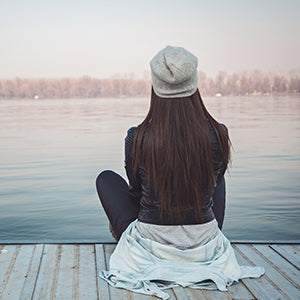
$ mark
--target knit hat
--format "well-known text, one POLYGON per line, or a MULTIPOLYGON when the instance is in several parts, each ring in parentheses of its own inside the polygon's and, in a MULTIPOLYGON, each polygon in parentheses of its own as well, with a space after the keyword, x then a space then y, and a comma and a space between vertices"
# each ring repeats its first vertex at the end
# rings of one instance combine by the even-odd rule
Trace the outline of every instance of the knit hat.
POLYGON ((165 98, 173 98, 190 96, 196 92, 198 85, 197 67, 198 63, 198 59, 191 53, 181 47, 166 46, 167 47, 158 52, 150 62, 152 81, 153 88, 156 95, 165 98))

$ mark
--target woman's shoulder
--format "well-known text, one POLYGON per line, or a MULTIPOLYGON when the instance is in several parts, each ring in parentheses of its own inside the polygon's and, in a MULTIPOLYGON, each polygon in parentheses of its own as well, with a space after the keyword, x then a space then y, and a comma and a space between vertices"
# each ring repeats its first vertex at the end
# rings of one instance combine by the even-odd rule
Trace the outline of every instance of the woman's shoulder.
MULTIPOLYGON (((214 130, 212 124, 208 121, 209 128, 210 132, 214 132, 214 130)), ((218 123, 225 129, 228 133, 228 129, 226 125, 222 123, 218 123)))
POLYGON ((228 129, 226 125, 222 123, 219 124, 222 125, 225 129, 228 133, 228 129))
POLYGON ((127 135, 134 135, 137 128, 136 126, 132 126, 134 127, 130 127, 127 131, 127 135))
POLYGON ((125 142, 128 143, 133 143, 134 138, 136 130, 137 127, 133 126, 134 127, 130 127, 127 131, 127 136, 125 138, 125 142))

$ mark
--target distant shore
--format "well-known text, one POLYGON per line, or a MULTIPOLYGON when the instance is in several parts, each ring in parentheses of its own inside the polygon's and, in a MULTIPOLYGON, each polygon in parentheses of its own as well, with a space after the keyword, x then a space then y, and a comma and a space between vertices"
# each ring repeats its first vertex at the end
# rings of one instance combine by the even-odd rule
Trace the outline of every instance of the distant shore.
MULTIPOLYGON (((150 95, 151 85, 151 78, 137 79, 134 77, 115 77, 107 79, 99 79, 86 76, 78 78, 62 78, 50 79, 42 78, 38 79, 26 78, 0 79, 0 99, 47 99, 94 98, 111 98, 145 97, 150 95)), ((220 72, 213 78, 207 77, 205 73, 200 71, 198 72, 200 93, 204 96, 214 96, 218 97, 227 96, 258 96, 281 95, 296 95, 300 93, 300 74, 298 73, 286 76, 269 73, 264 73, 255 69, 255 71, 247 71, 231 74, 220 72)))

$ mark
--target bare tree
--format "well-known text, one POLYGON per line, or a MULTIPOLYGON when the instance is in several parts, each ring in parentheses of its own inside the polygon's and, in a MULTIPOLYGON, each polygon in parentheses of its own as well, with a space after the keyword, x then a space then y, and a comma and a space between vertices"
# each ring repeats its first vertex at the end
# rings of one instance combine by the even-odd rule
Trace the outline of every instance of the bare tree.
MULTIPOLYGON (((24 78, 4 79, 0 80, 0 97, 9 99, 12 98, 33 98, 37 96, 40 98, 87 98, 110 97, 133 97, 137 96, 141 97, 150 95, 151 81, 149 73, 145 73, 143 79, 136 79, 133 73, 127 73, 125 74, 114 74, 110 79, 98 79, 85 76, 78 78, 44 79, 32 79, 24 78)), ((214 96, 217 92, 223 95, 249 95, 272 94, 300 93, 300 74, 294 71, 289 74, 289 78, 282 75, 267 74, 257 70, 252 70, 231 74, 221 71, 217 74, 215 78, 207 77, 205 73, 201 71, 198 72, 199 84, 199 88, 203 95, 210 95, 214 96)))

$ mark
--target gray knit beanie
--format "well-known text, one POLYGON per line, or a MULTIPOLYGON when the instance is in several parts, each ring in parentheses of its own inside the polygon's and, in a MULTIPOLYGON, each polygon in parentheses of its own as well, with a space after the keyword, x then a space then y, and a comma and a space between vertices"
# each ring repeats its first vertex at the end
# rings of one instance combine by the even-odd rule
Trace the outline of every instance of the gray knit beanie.
POLYGON ((156 95, 165 98, 177 98, 190 96, 196 92, 198 85, 197 67, 198 63, 198 59, 191 53, 181 47, 166 46, 167 47, 158 52, 150 62, 152 81, 153 88, 156 95))

